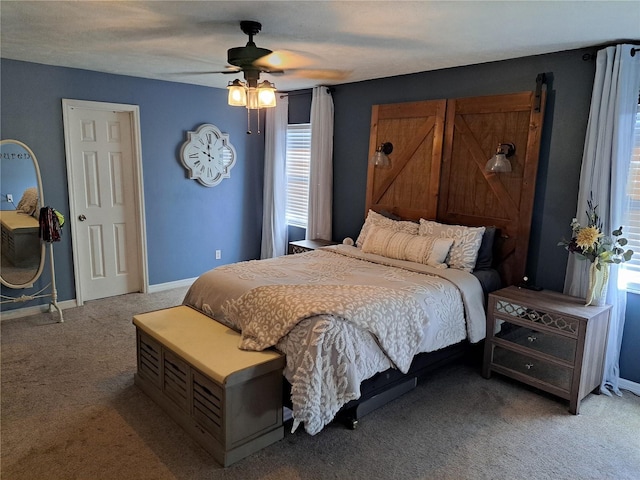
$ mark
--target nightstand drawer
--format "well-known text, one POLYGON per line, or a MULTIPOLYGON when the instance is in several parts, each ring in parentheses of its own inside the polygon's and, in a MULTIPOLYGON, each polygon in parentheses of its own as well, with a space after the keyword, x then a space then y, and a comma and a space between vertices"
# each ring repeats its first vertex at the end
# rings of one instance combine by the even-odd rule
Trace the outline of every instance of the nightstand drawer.
POLYGON ((532 350, 546 354, 573 364, 575 359, 577 340, 569 337, 542 332, 534 328, 530 328, 515 324, 507 321, 503 321, 500 331, 495 334, 495 337, 527 348, 532 350))
MULTIPOLYGON (((544 382, 567 392, 570 391, 573 372, 573 369, 546 361, 501 347, 496 345, 494 348, 492 364, 496 371, 500 371, 500 368, 494 367, 502 367, 530 378, 544 382)), ((533 385, 538 386, 533 381, 533 385)), ((502 372, 507 374, 510 372, 502 372)))
POLYGON ((556 329, 563 332, 577 337, 580 323, 578 319, 567 316, 560 313, 551 312, 547 311, 543 308, 533 308, 525 306, 513 301, 498 299, 495 305, 495 315, 504 318, 512 317, 539 325, 543 325, 547 327, 556 329))

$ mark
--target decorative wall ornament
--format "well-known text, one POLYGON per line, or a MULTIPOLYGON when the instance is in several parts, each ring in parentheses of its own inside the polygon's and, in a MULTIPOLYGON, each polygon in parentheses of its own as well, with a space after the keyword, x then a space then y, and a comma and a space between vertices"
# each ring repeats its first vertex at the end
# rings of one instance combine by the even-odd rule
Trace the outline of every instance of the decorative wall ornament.
POLYGON ((203 185, 209 187, 217 186, 225 178, 229 178, 231 168, 235 165, 236 155, 235 149, 229 141, 229 135, 221 132, 214 124, 202 124, 195 132, 188 131, 187 140, 182 146, 180 154, 180 161, 188 171, 190 179, 195 179, 203 185))

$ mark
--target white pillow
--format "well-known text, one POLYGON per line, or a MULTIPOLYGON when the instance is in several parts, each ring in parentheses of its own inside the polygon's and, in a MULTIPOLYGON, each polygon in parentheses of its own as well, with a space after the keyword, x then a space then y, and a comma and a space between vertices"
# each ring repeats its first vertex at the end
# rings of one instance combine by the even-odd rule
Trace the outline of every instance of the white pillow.
POLYGON ((369 228, 372 226, 377 226, 387 228, 392 230, 414 235, 418 234, 419 225, 415 222, 392 220, 372 210, 369 210, 366 220, 356 241, 356 246, 362 248, 368 234, 369 228))
POLYGON ((391 258, 419 263, 439 268, 447 268, 445 260, 454 240, 450 238, 443 238, 428 236, 419 236, 372 225, 369 230, 362 248, 363 252, 376 254, 391 258))
POLYGON ((442 224, 437 222, 420 219, 419 235, 434 236, 444 238, 453 238, 454 242, 449 252, 446 262, 450 268, 460 269, 468 272, 472 272, 475 266, 479 250, 486 227, 471 227, 456 225, 450 225, 442 224))

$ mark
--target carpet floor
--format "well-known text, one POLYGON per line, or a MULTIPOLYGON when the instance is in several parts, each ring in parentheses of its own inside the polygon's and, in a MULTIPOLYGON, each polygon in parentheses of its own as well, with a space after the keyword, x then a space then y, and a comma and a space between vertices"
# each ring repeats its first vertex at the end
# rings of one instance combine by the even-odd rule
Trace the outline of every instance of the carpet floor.
POLYGON ((181 288, 147 295, 135 294, 88 302, 84 306, 65 310, 65 323, 56 323, 57 315, 46 313, 1 322, 1 479, 6 480, 63 479, 279 479, 640 479, 640 398, 626 391, 622 397, 590 395, 582 401, 580 416, 569 415, 566 402, 496 375, 488 381, 480 376, 480 367, 461 363, 446 366, 421 381, 417 388, 363 418, 354 432, 335 422, 313 437, 300 429, 293 434, 286 430, 284 439, 225 469, 218 464, 132 382, 136 367, 135 330, 131 321, 134 314, 180 304, 186 290, 181 288))

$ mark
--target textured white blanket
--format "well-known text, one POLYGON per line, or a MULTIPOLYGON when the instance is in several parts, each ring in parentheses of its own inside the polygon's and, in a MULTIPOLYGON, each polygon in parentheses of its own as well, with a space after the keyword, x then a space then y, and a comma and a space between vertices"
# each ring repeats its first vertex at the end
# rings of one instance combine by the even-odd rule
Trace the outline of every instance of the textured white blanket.
POLYGON ((345 320, 374 335, 384 352, 398 369, 406 373, 422 341, 426 315, 411 295, 401 290, 367 285, 270 285, 252 289, 238 299, 229 301, 223 307, 227 317, 241 327, 242 337, 240 347, 249 350, 262 350, 275 345, 301 321, 319 315, 326 315, 345 320))
POLYGON ((468 338, 474 343, 484 337, 483 293, 477 279, 468 273, 438 269, 366 254, 354 247, 340 246, 267 260, 243 262, 217 268, 202 275, 189 290, 184 302, 220 321, 243 331, 243 348, 261 349, 273 345, 287 355, 285 375, 292 385, 294 430, 301 422, 309 434, 318 433, 348 401, 360 397, 360 382, 393 366, 405 372, 416 352, 436 350, 468 338))

